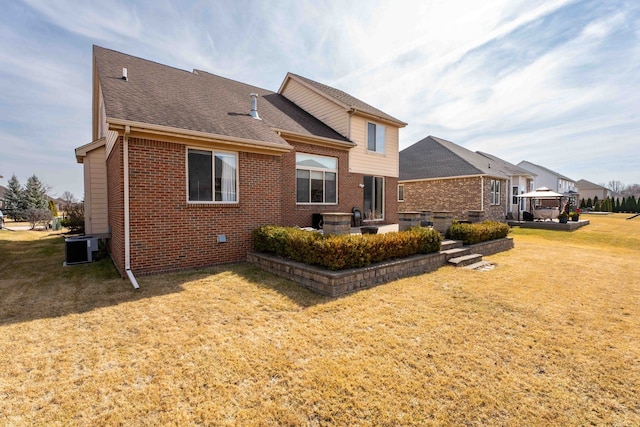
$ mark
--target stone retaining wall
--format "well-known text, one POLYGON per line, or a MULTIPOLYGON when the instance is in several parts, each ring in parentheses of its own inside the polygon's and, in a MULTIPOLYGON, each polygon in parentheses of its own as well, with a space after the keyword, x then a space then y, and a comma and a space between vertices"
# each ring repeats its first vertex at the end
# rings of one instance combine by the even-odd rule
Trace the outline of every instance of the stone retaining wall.
MULTIPOLYGON (((330 296, 338 296, 369 288, 398 279, 434 271, 446 264, 446 255, 442 253, 419 255, 403 259, 387 261, 362 268, 332 271, 282 258, 271 254, 254 252, 248 252, 247 261, 277 276, 291 280, 317 293, 330 296)), ((492 254, 514 248, 513 239, 507 238, 467 246, 471 252, 486 255, 492 254)))

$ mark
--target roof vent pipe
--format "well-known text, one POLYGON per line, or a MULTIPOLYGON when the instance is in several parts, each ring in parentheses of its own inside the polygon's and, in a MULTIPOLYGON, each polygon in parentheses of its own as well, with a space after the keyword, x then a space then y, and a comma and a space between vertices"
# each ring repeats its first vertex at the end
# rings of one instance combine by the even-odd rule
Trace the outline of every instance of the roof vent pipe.
POLYGON ((127 68, 123 68, 122 71, 122 80, 127 81, 128 81, 128 72, 127 68))
POLYGON ((258 114, 257 107, 257 102, 258 94, 256 93, 251 93, 250 95, 252 100, 251 102, 252 104, 250 114, 254 119, 261 120, 258 114))

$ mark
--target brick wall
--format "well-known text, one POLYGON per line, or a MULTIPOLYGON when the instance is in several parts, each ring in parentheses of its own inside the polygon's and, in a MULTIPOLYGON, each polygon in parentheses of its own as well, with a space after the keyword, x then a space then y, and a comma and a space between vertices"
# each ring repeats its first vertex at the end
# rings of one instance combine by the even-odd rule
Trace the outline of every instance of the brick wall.
POLYGON ((185 145, 151 140, 129 138, 131 268, 136 273, 148 273, 206 266, 244 260, 247 252, 252 249, 251 232, 260 225, 280 223, 281 214, 280 205, 281 193, 280 179, 281 171, 280 157, 242 152, 238 153, 239 191, 237 204, 187 204, 186 159, 185 145), (226 235, 227 243, 217 243, 218 235, 226 235))
MULTIPOLYGON (((468 210, 482 210, 481 195, 481 177, 467 177, 463 178, 444 179, 404 183, 404 202, 399 203, 399 210, 404 211, 451 211, 455 220, 468 220, 468 210)), ((506 180, 502 180, 500 200, 500 205, 490 206, 490 179, 484 177, 484 203, 485 219, 503 221, 505 217, 505 209, 507 185, 506 180)))
MULTIPOLYGON (((290 141, 288 141, 296 150, 282 156, 282 169, 283 173, 281 182, 283 190, 282 207, 283 217, 282 224, 292 226, 312 226, 312 213, 335 212, 352 212, 353 207, 357 206, 362 210, 364 199, 364 191, 359 185, 364 182, 363 174, 349 173, 349 155, 348 151, 290 141), (296 166, 295 162, 296 152, 333 157, 338 158, 338 204, 330 205, 315 204, 303 205, 296 203, 296 166)), ((397 178, 387 178, 385 180, 385 223, 397 223, 397 178)))
POLYGON ((122 136, 115 141, 115 144, 107 160, 107 177, 108 209, 109 227, 111 231, 111 236, 108 249, 115 265, 122 276, 125 275, 124 229, 124 196, 123 191, 124 187, 123 176, 123 145, 122 136))

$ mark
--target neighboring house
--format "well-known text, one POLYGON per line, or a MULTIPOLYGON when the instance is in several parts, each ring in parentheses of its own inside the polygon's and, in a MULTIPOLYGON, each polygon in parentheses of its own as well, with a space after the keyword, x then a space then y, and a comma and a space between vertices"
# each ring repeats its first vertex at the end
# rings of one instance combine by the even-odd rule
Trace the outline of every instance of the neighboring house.
POLYGON ((429 136, 400 152, 400 174, 398 194, 400 200, 400 211, 448 211, 453 213, 454 219, 467 220, 471 211, 480 211, 485 219, 505 220, 510 200, 507 200, 509 177, 502 168, 500 163, 448 141, 433 136, 429 136))
POLYGON ((580 198, 585 200, 591 199, 592 201, 597 197, 600 201, 604 200, 608 197, 614 198, 620 196, 611 190, 605 187, 591 182, 583 179, 579 179, 576 183, 577 190, 580 195, 580 198))
POLYGON ((534 190, 536 174, 519 167, 513 164, 488 153, 481 152, 477 152, 499 166, 505 174, 509 176, 509 180, 506 191, 508 200, 507 205, 507 212, 512 214, 513 218, 518 218, 521 212, 525 211, 525 199, 516 196, 534 190))
POLYGON ((536 174, 536 180, 535 182, 536 188, 546 187, 561 194, 565 194, 577 191, 575 181, 554 171, 539 165, 526 161, 522 161, 516 166, 536 174))
POLYGON ((343 92, 294 74, 288 74, 277 93, 198 70, 188 72, 94 45, 93 82, 93 141, 76 149, 76 160, 84 165, 86 234, 109 235, 109 252, 121 274, 158 272, 241 261, 252 248, 252 230, 266 224, 310 226, 315 212, 351 212, 354 206, 369 210, 376 221, 397 222, 398 130, 406 124, 343 92))

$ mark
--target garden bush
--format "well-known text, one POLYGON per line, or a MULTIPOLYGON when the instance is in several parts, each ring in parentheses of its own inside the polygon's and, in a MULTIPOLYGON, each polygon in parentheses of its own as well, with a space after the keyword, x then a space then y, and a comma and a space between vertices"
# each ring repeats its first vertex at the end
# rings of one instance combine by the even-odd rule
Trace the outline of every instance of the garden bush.
POLYGON ((454 222, 448 229, 445 234, 446 239, 461 240, 466 245, 474 244, 506 237, 509 231, 509 226, 503 223, 494 221, 485 221, 481 223, 460 223, 454 222))
POLYGON ((325 236, 319 233, 287 227, 263 226, 253 232, 255 250, 261 252, 268 252, 300 262, 324 267, 331 270, 363 267, 390 259, 406 257, 418 254, 434 253, 439 251, 442 238, 438 232, 429 228, 417 227, 401 232, 371 235, 331 235, 325 236))

